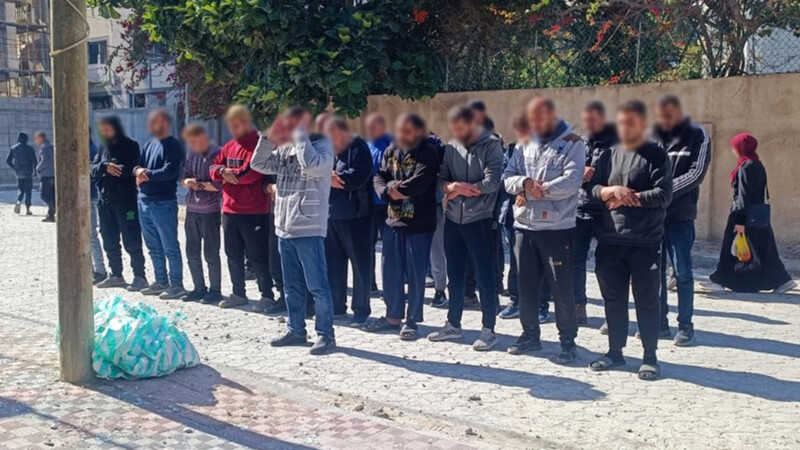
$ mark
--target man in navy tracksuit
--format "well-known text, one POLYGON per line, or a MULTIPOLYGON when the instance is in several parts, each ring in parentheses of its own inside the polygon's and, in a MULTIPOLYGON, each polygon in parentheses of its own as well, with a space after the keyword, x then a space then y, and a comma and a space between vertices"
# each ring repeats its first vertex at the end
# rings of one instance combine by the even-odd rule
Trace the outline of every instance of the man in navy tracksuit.
POLYGON ((372 240, 367 238, 375 227, 372 223, 374 193, 371 182, 373 175, 372 157, 369 148, 364 140, 351 134, 347 122, 338 116, 326 121, 325 132, 330 138, 333 145, 334 163, 329 201, 330 211, 325 246, 328 274, 334 304, 334 316, 342 316, 347 314, 347 282, 348 262, 353 268, 352 320, 351 327, 364 327, 371 313, 370 304, 370 294, 372 278, 372 240))
MULTIPOLYGON (((392 142, 393 138, 391 134, 387 132, 387 126, 385 117, 378 113, 373 113, 368 115, 365 121, 368 143, 372 158, 373 164, 373 171, 377 172, 381 165, 384 151, 392 142)), ((373 255, 372 268, 373 276, 371 288, 374 293, 378 294, 376 263, 376 259, 374 256, 374 249, 382 229, 385 225, 387 217, 387 203, 376 194, 374 195, 373 232, 373 255)))
POLYGON ((683 346, 692 345, 694 338, 694 330, 692 321, 694 284, 692 267, 691 252, 695 237, 695 224, 700 186, 707 172, 711 159, 711 147, 709 135, 706 131, 683 114, 680 100, 675 95, 665 95, 658 99, 656 106, 656 125, 652 134, 653 141, 667 152, 672 165, 673 187, 673 198, 666 211, 661 268, 662 274, 662 285, 660 294, 661 306, 661 326, 660 337, 670 338, 670 331, 667 316, 669 311, 667 299, 666 262, 668 257, 674 269, 678 299, 678 331, 674 339, 675 346, 683 346))

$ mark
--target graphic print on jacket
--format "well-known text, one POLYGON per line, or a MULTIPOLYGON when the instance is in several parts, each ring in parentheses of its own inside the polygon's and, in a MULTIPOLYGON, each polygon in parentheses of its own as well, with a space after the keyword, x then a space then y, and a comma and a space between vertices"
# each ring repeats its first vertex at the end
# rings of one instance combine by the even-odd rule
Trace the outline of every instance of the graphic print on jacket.
MULTIPOLYGON (((416 161, 410 154, 391 155, 388 159, 388 166, 389 170, 395 173, 400 173, 403 180, 410 178, 414 172, 416 165, 416 161)), ((391 202, 388 212, 389 217, 394 219, 413 218, 415 209, 413 200, 409 197, 401 201, 399 205, 395 202, 391 202)))

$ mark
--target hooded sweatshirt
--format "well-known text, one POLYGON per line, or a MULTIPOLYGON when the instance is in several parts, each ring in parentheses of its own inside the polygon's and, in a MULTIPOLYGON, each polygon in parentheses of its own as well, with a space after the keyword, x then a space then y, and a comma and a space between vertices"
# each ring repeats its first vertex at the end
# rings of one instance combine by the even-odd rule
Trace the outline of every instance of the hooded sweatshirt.
POLYGON ((661 246, 663 234, 666 209, 671 200, 673 180, 670 161, 665 151, 655 144, 647 142, 635 150, 625 150, 619 145, 602 155, 596 166, 596 170, 589 187, 594 198, 601 202, 601 191, 603 187, 619 185, 627 187, 641 194, 639 207, 622 207, 605 212, 603 218, 603 230, 600 238, 601 242, 613 245, 626 245, 643 247, 661 246))
POLYGON ((55 176, 54 161, 54 146, 46 140, 40 147, 38 151, 38 163, 36 169, 40 178, 51 178, 55 176))
POLYGON ((140 199, 147 202, 152 201, 177 200, 177 186, 185 160, 185 154, 182 145, 176 138, 170 136, 163 139, 154 138, 146 143, 141 153, 138 167, 147 168, 148 181, 140 185, 140 199))
POLYGON ((211 178, 214 182, 220 183, 224 182, 221 171, 227 168, 234 169, 239 183, 235 184, 227 183, 222 184, 223 212, 230 214, 266 214, 270 213, 271 200, 264 190, 266 176, 252 168, 252 158, 259 138, 257 130, 251 130, 249 133, 237 139, 233 139, 227 142, 215 157, 213 164, 209 169, 211 178))
POLYGON ((27 134, 19 132, 16 144, 11 147, 6 161, 10 168, 14 170, 15 174, 18 179, 32 179, 34 174, 37 163, 37 158, 36 153, 32 147, 27 144, 28 140, 27 134))
POLYGON ((99 200, 102 204, 121 200, 135 201, 137 194, 137 188, 133 172, 140 159, 140 151, 139 144, 126 136, 118 119, 110 118, 107 123, 115 130, 115 137, 99 149, 90 166, 90 174, 92 182, 96 185, 99 191, 99 200), (122 170, 119 177, 108 175, 107 166, 109 162, 120 165, 122 170))
POLYGON ((667 209, 665 222, 677 222, 692 221, 696 219, 700 185, 704 179, 711 161, 711 145, 709 136, 703 128, 687 119, 672 130, 668 131, 655 127, 652 135, 654 142, 667 152, 670 160, 673 172, 673 193, 672 200, 667 209))
POLYGON ((189 152, 181 179, 192 178, 199 182, 211 183, 217 191, 195 190, 188 190, 185 201, 187 212, 202 214, 219 213, 221 204, 223 183, 211 180, 211 167, 220 151, 219 147, 215 145, 210 145, 208 149, 203 153, 192 151, 189 152))
POLYGON ((374 193, 371 182, 374 174, 372 160, 372 155, 366 142, 355 135, 349 147, 340 154, 334 156, 334 170, 344 182, 344 189, 332 188, 329 200, 331 220, 344 220, 364 217, 370 214, 373 208, 373 199, 374 193))
POLYGON ((373 181, 375 191, 383 200, 389 204, 386 224, 396 232, 413 233, 435 232, 436 226, 436 192, 440 158, 437 150, 429 138, 425 138, 412 149, 401 149, 395 142, 385 151, 380 169, 376 174, 373 181), (397 185, 397 192, 409 198, 394 201, 389 195, 389 190, 397 185))
MULTIPOLYGON (((587 146, 585 167, 595 167, 596 163, 603 154, 611 150, 612 147, 618 143, 618 138, 614 124, 608 124, 598 133, 589 135, 586 139, 587 146)), ((589 219, 596 218, 602 216, 605 209, 604 205, 592 196, 588 188, 589 182, 583 183, 579 193, 578 214, 578 218, 589 219)))
POLYGON ((277 175, 276 190, 276 203, 274 208, 276 233, 279 238, 286 239, 309 237, 323 237, 327 235, 329 207, 329 199, 331 188, 331 176, 334 164, 334 158, 331 142, 326 137, 316 134, 308 135, 304 129, 298 128, 292 134, 292 141, 279 146, 263 135, 259 140, 251 160, 251 169, 267 175, 277 175))
POLYGON ((506 192, 514 196, 525 191, 524 184, 526 179, 541 180, 546 193, 543 199, 534 199, 529 193, 525 192, 526 202, 522 207, 514 206, 514 228, 531 231, 571 229, 575 227, 579 192, 582 182, 586 153, 586 146, 582 138, 573 132, 567 122, 560 120, 554 132, 549 136, 543 138, 534 136, 525 147, 514 152, 503 175, 506 192))
POLYGON ((471 197, 458 196, 447 202, 445 213, 446 218, 458 224, 467 224, 493 217, 498 195, 500 189, 504 155, 501 140, 486 130, 482 130, 478 138, 473 144, 466 146, 455 140, 450 142, 446 148, 440 169, 439 180, 439 188, 443 189, 445 185, 451 182, 463 182, 477 185, 482 195, 471 197))

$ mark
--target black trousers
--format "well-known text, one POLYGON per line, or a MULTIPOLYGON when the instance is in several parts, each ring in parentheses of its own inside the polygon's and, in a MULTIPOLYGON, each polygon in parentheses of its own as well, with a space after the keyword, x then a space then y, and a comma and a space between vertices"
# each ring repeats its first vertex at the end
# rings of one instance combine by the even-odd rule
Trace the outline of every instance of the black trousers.
POLYGON ((578 329, 572 283, 572 251, 573 229, 563 230, 546 230, 538 231, 516 230, 514 251, 518 262, 518 283, 520 318, 524 333, 537 341, 540 337, 540 328, 538 319, 542 283, 546 280, 552 288, 555 307, 556 323, 562 348, 573 348, 578 329))
POLYGON ((33 180, 29 178, 21 178, 17 180, 18 190, 17 203, 21 203, 24 197, 26 207, 31 207, 31 202, 32 192, 33 180))
POLYGON ((211 213, 199 213, 187 212, 184 225, 186 236, 186 255, 195 290, 203 290, 207 287, 212 291, 221 292, 220 234, 221 216, 219 212, 211 213), (208 266, 209 283, 206 287, 203 267, 203 256, 208 266))
POLYGON ((605 311, 608 328, 609 350, 621 350, 626 346, 629 325, 628 304, 630 287, 633 294, 638 325, 645 353, 655 355, 660 327, 660 280, 661 246, 647 247, 639 247, 619 245, 601 244, 596 249, 596 274, 605 306, 605 311))
POLYGON ((327 235, 325 239, 325 249, 328 274, 332 295, 335 315, 345 314, 347 310, 347 285, 348 265, 352 266, 353 273, 352 308, 355 319, 366 319, 371 315, 370 300, 370 294, 372 278, 374 274, 371 268, 374 250, 371 240, 364 239, 374 228, 371 215, 359 218, 344 220, 329 220, 327 235))
POLYGON ((108 201, 100 200, 98 204, 98 217, 103 247, 107 257, 112 276, 122 276, 122 249, 120 243, 120 236, 126 252, 130 256, 133 273, 135 277, 145 278, 145 262, 142 247, 142 239, 137 200, 135 196, 128 199, 108 201))
POLYGON ((246 298, 245 281, 245 256, 250 260, 256 275, 261 297, 272 298, 274 295, 272 291, 273 284, 269 268, 269 236, 272 232, 268 218, 268 214, 236 214, 224 213, 222 222, 224 233, 224 242, 230 276, 233 286, 233 293, 238 296, 246 298))
POLYGON ((41 199, 48 205, 47 217, 50 218, 54 217, 56 210, 55 177, 42 177, 40 184, 40 193, 41 199))

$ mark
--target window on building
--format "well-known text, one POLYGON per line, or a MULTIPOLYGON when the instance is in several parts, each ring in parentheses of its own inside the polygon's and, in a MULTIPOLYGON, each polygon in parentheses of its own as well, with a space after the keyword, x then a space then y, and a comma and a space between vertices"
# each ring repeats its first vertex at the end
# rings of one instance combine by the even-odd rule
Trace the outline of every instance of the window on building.
POLYGON ((100 41, 90 41, 88 44, 88 64, 106 64, 108 59, 107 50, 107 44, 105 40, 100 41))
POLYGON ((133 94, 132 97, 132 107, 135 108, 142 108, 146 107, 146 94, 133 94))
POLYGON ((110 109, 113 107, 112 96, 110 95, 96 95, 94 96, 90 96, 89 101, 90 99, 91 109, 95 110, 110 109))

